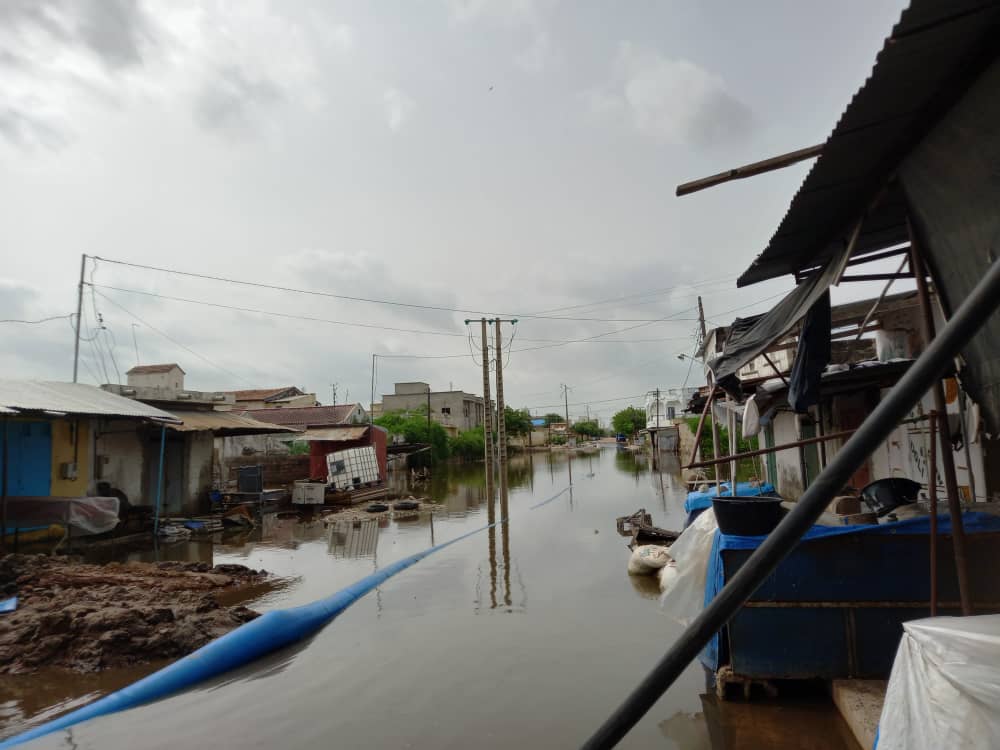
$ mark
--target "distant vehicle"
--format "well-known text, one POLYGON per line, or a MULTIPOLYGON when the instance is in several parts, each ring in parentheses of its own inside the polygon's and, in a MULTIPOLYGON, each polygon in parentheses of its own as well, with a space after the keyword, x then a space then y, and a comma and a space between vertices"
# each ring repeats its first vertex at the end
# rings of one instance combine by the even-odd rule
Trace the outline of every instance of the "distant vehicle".
POLYGON ((617 433, 615 437, 617 443, 625 443, 627 442, 627 438, 625 434, 621 433, 617 433))

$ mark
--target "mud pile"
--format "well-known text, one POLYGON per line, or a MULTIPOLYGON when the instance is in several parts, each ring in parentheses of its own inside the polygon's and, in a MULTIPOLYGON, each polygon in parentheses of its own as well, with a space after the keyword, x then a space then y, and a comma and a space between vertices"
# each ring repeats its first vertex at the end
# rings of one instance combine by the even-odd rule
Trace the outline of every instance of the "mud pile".
POLYGON ((29 673, 43 667, 60 667, 81 673, 183 656, 259 615, 245 606, 223 606, 216 595, 241 590, 262 583, 268 574, 241 566, 175 562, 93 565, 40 555, 8 555, 0 559, 0 598, 16 594, 19 599, 17 611, 0 616, 0 674, 29 673))

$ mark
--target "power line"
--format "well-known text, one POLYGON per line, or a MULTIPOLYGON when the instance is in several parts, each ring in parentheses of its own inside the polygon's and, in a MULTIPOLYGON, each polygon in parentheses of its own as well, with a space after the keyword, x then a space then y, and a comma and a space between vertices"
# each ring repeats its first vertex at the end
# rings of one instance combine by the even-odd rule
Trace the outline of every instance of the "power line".
POLYGON ((157 333, 172 343, 206 363, 222 372, 239 381, 246 384, 251 384, 247 380, 217 364, 201 354, 181 343, 163 331, 153 326, 148 322, 102 293, 95 290, 92 290, 103 299, 132 317, 140 323, 157 333))
POLYGON ((728 275, 728 276, 686 284, 673 285, 668 287, 601 300, 594 302, 542 310, 535 314, 545 314, 591 307, 597 307, 621 301, 632 299, 639 299, 652 296, 658 296, 680 288, 690 287, 695 288, 728 282, 736 279, 737 275, 728 275))
POLYGON ((95 260, 113 264, 176 275, 271 290, 374 304, 465 314, 490 317, 502 316, 516 318, 574 321, 619 322, 655 322, 656 319, 588 318, 561 316, 551 316, 528 313, 517 313, 475 310, 433 305, 403 302, 399 301, 340 294, 322 291, 305 289, 192 272, 95 256, 90 256, 95 260))
POLYGON ((62 315, 52 316, 36 320, 12 319, 0 319, 0 324, 4 324, 8 323, 13 324, 27 324, 32 325, 41 324, 56 320, 69 319, 71 320, 74 316, 74 312, 66 315, 62 315))

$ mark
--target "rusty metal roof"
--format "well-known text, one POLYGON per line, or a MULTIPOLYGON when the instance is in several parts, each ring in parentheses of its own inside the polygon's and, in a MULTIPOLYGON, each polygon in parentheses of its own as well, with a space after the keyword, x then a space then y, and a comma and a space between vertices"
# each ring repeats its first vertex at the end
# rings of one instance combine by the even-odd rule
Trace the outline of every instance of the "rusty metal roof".
MULTIPOLYGON (((966 90, 1000 50, 1000 0, 914 0, 904 12, 878 56, 871 74, 844 111, 767 247, 736 282, 740 287, 821 265, 847 240, 848 234, 903 159, 966 90)), ((853 254, 857 256, 907 242, 905 198, 894 182, 865 221, 853 254)))
POLYGON ((289 438, 296 441, 328 441, 332 442, 360 440, 366 436, 369 430, 368 424, 358 426, 349 426, 314 428, 310 428, 289 438))
POLYGON ((247 435, 281 433, 296 433, 294 429, 287 427, 264 422, 229 411, 187 410, 175 410, 171 413, 183 422, 169 427, 180 432, 204 432, 209 431, 220 437, 240 435, 247 435))
POLYGON ((137 401, 110 393, 94 386, 78 383, 0 379, 0 407, 4 407, 4 413, 39 412, 55 415, 64 415, 146 419, 168 423, 176 422, 177 418, 167 412, 137 401))
POLYGON ((300 389, 294 386, 287 386, 283 387, 232 391, 233 396, 237 402, 242 401, 266 401, 276 397, 279 397, 289 392, 294 391, 301 395, 305 395, 300 389))
POLYGON ((336 426, 346 424, 349 417, 358 404, 342 404, 335 406, 317 406, 273 408, 247 410, 239 413, 258 419, 276 424, 304 427, 336 426))
POLYGON ((166 373, 176 368, 186 375, 184 370, 176 363, 165 363, 163 364, 138 365, 131 368, 126 374, 149 374, 166 373))

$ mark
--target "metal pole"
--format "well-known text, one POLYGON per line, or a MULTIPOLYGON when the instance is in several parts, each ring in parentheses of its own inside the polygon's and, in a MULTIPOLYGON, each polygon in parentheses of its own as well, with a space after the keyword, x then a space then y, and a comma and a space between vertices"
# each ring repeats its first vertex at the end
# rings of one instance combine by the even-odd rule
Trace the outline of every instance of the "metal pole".
POLYGON ((372 358, 371 390, 371 396, 369 414, 369 422, 370 426, 373 425, 374 417, 374 407, 375 385, 376 359, 377 355, 373 353, 372 358))
POLYGON ((695 461, 698 456, 699 452, 701 435, 705 420, 714 400, 715 394, 715 389, 713 388, 707 399, 699 420, 694 439, 694 444, 691 457, 686 468, 694 468, 695 461))
POLYGON ((568 387, 566 384, 562 384, 562 388, 564 393, 565 415, 566 424, 567 428, 567 437, 568 437, 570 418, 569 420, 568 403, 568 387))
POLYGON ((733 402, 731 397, 727 395, 727 426, 729 434, 730 477, 732 495, 736 497, 737 472, 736 445, 736 432, 735 413, 733 409, 733 402))
POLYGON ((158 535, 159 522, 160 518, 164 468, 165 443, 166 425, 161 425, 161 436, 156 496, 154 523, 154 536, 158 535))
MULTIPOLYGON (((822 404, 822 397, 820 397, 817 403, 817 415, 818 437, 823 437, 825 432, 824 421, 824 412, 822 404)), ((827 465, 826 441, 819 441, 820 467, 820 471, 827 465)))
POLYGON ((2 502, 2 506, 0 506, 0 550, 6 552, 7 518, 8 476, 9 453, 8 448, 8 419, 5 415, 0 422, 3 431, 2 438, 2 468, 0 472, 0 502, 2 502))
POLYGON ((76 316, 74 351, 73 376, 73 382, 78 383, 79 355, 82 319, 81 321, 83 293, 87 255, 82 253, 80 276, 78 284, 78 296, 76 316))
POLYGON ((427 435, 428 445, 431 447, 427 470, 428 472, 428 479, 430 478, 431 466, 432 468, 434 458, 433 453, 433 448, 431 422, 431 389, 428 384, 427 395, 427 435))
POLYGON ((504 475, 507 459, 507 453, 504 394, 503 389, 503 352, 502 345, 501 318, 496 318, 495 324, 496 381, 497 415, 497 422, 499 466, 501 477, 502 489, 504 481, 504 475))
POLYGON ((716 459, 692 463, 682 468, 690 469, 706 467, 726 463, 732 458, 740 460, 808 445, 849 437, 854 434, 857 430, 845 430, 825 435, 802 439, 770 447, 740 453, 716 459))
POLYGON ((938 589, 937 562, 937 515, 938 511, 937 490, 936 451, 937 429, 937 412, 931 409, 929 423, 929 433, 930 437, 929 460, 928 492, 930 511, 929 551, 930 563, 930 613, 932 617, 937 615, 938 589))
MULTIPOLYGON (((487 464, 488 478, 491 474, 491 461, 493 454, 493 442, 491 391, 490 387, 487 324, 486 318, 481 318, 481 327, 483 383, 484 415, 485 457, 487 464)), ((490 501, 492 503, 492 494, 490 501)))
POLYGON ((871 414, 779 524, 686 630, 625 701, 583 745, 585 750, 614 747, 655 703, 710 640, 735 614, 790 552, 826 509, 827 505, 874 450, 887 439, 896 426, 949 366, 952 361, 1000 304, 1000 260, 993 263, 939 335, 871 414))
MULTIPOLYGON (((713 442, 713 464, 716 477, 716 494, 721 497, 722 495, 722 483, 720 467, 718 466, 720 449, 719 442, 718 425, 715 416, 714 405, 710 413, 713 442)), ((712 384, 714 389, 715 385, 713 377, 712 384)))
MULTIPOLYGON (((955 560, 962 614, 967 616, 972 614, 970 591, 968 576, 964 529, 953 454, 947 422, 947 410, 944 390, 940 377, 932 385, 935 408, 942 422, 939 434, 942 462, 949 513, 952 525, 953 548, 955 560)), ((919 252, 919 246, 910 226, 911 247, 910 251, 911 267, 914 273, 923 320, 923 330, 925 345, 929 345, 935 338, 935 329, 923 262, 919 252)))

